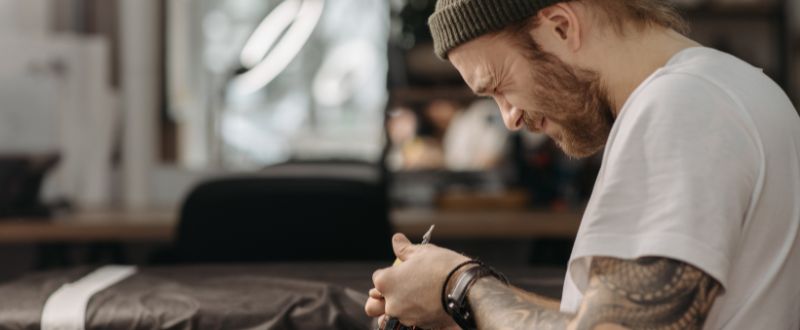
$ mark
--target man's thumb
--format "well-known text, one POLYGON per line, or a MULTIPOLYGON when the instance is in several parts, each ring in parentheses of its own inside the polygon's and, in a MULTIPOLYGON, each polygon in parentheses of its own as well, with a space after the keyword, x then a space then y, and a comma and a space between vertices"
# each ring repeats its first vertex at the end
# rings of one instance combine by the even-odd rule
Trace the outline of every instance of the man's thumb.
POLYGON ((392 240, 392 244, 395 255, 402 261, 405 261, 411 254, 413 252, 414 246, 406 236, 398 233, 393 236, 392 240))

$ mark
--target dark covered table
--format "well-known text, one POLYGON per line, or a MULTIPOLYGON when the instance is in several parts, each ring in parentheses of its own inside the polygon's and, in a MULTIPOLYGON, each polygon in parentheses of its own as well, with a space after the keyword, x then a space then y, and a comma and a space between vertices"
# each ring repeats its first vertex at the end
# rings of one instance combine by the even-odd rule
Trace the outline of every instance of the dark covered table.
MULTIPOLYGON (((85 329, 366 329, 370 328, 372 320, 364 314, 363 307, 371 281, 372 271, 386 264, 297 264, 141 267, 132 275, 92 295, 85 310, 85 329)), ((40 329, 44 307, 50 296, 63 285, 77 281, 92 273, 96 268, 84 267, 73 269, 36 273, 0 285, 0 329, 40 329)), ((498 268, 506 272, 513 284, 543 294, 556 297, 560 294, 564 271, 559 269, 546 269, 525 267, 509 269, 498 268)))

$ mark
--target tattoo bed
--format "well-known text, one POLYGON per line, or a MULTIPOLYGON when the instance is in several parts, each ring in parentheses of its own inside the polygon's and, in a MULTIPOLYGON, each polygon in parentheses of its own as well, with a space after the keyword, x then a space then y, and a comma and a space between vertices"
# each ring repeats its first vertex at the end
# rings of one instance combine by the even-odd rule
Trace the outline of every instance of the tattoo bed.
MULTIPOLYGON (((135 273, 93 294, 85 309, 85 329, 142 329, 165 328, 196 329, 247 329, 257 327, 263 329, 372 329, 373 321, 364 314, 363 306, 372 283, 368 274, 385 265, 376 263, 308 263, 293 264, 144 267, 136 269, 135 273)), ((42 329, 43 307, 56 290, 66 284, 76 282, 97 270, 93 266, 33 273, 0 285, 0 324, 0 329, 42 329)), ((564 269, 523 267, 502 268, 514 283, 526 289, 558 297, 561 291, 564 269)), ((60 327, 71 330, 76 328, 60 327)))

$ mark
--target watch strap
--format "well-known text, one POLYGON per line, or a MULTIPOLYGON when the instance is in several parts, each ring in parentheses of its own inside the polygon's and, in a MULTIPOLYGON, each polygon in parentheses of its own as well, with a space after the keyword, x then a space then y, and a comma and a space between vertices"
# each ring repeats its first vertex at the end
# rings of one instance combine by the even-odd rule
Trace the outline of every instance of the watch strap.
POLYGON ((476 324, 468 300, 468 293, 472 286, 480 279, 489 276, 495 277, 506 284, 508 283, 507 279, 500 273, 478 261, 477 266, 469 268, 459 275, 451 292, 444 297, 446 303, 445 310, 461 328, 467 330, 476 329, 476 324))

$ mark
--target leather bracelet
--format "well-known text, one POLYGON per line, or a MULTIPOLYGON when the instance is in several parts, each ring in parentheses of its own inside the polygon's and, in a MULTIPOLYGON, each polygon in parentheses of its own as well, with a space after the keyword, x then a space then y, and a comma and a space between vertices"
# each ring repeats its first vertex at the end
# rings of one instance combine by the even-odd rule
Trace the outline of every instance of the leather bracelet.
POLYGON ((483 263, 476 259, 473 259, 463 262, 455 267, 450 271, 446 277, 442 286, 441 295, 440 297, 442 306, 445 312, 449 314, 447 304, 447 294, 446 290, 449 282, 452 277, 456 272, 464 267, 472 264, 483 265, 483 263))
POLYGON ((415 326, 406 326, 400 323, 398 319, 395 318, 383 317, 379 325, 378 326, 377 330, 421 330, 415 326))
POLYGON ((445 310, 461 328, 467 330, 476 329, 475 321, 469 306, 468 293, 472 286, 480 279, 484 277, 491 276, 496 278, 507 285, 508 281, 506 277, 490 267, 478 261, 478 267, 470 268, 460 275, 451 293, 445 297, 446 304, 445 310))

